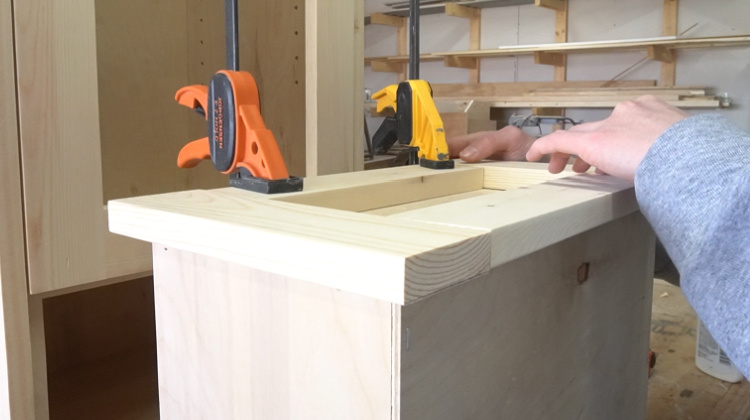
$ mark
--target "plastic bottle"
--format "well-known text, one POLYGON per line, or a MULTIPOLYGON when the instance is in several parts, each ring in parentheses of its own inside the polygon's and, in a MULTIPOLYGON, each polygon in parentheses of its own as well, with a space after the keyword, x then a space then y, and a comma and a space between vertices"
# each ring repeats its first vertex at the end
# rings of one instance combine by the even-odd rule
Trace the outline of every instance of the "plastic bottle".
POLYGON ((742 373, 737 368, 719 346, 699 319, 697 324, 696 350, 695 363, 698 368, 705 373, 724 381, 734 383, 739 382, 743 377, 742 373))

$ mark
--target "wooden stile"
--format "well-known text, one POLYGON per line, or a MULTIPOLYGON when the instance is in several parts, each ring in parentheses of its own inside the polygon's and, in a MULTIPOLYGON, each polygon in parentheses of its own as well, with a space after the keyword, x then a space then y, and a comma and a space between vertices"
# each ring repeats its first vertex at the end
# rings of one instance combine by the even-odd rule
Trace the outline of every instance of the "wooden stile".
POLYGON ((0 178, 0 220, 4 221, 0 239, 0 379, 0 418, 32 418, 40 412, 34 410, 34 394, 33 371, 31 356, 31 337, 28 329, 29 321, 26 282, 27 276, 24 243, 23 209, 21 199, 21 178, 18 123, 15 100, 17 91, 15 82, 12 9, 11 0, 0 0, 0 93, 0 178))

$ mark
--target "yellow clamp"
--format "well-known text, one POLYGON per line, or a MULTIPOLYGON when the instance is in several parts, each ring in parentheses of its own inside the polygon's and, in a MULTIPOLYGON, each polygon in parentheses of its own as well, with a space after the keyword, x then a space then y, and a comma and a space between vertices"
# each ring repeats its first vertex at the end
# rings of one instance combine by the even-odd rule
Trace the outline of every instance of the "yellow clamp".
POLYGON ((372 98, 377 100, 377 112, 380 113, 385 109, 391 107, 395 112, 397 109, 397 93, 398 85, 390 85, 380 90, 373 94, 372 98))

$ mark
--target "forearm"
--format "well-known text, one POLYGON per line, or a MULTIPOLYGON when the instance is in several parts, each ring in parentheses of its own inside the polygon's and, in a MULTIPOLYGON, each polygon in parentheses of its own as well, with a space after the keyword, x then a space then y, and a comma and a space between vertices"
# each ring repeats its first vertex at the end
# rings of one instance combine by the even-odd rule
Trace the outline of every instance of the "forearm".
POLYGON ((750 374, 750 266, 750 215, 747 210, 750 203, 750 137, 719 116, 705 115, 688 118, 676 124, 668 130, 653 144, 637 171, 635 179, 636 191, 641 208, 672 258, 681 275, 681 284, 688 299, 722 346, 746 375, 750 374))

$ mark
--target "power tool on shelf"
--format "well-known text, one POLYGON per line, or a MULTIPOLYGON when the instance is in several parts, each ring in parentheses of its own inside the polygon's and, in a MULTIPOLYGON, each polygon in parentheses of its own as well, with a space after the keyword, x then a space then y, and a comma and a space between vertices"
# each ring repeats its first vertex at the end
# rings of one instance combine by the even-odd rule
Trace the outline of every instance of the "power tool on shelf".
POLYGON ((178 89, 175 98, 178 103, 193 109, 206 118, 208 127, 208 136, 191 142, 183 147, 178 156, 178 167, 191 168, 197 166, 203 159, 211 159, 216 169, 229 176, 230 186, 267 194, 300 191, 303 187, 303 179, 289 175, 274 135, 266 126, 260 112, 260 103, 257 85, 252 75, 239 69, 237 0, 225 0, 225 9, 227 70, 220 70, 211 79, 208 87, 201 85, 192 85, 178 89))
POLYGON ((419 15, 420 9, 418 0, 410 0, 410 16, 409 79, 396 85, 391 85, 375 93, 372 97, 377 100, 377 111, 381 112, 389 108, 395 112, 395 116, 386 118, 373 137, 374 154, 385 154, 397 141, 401 144, 408 144, 410 156, 407 164, 414 164, 418 160, 421 166, 434 169, 450 169, 454 167, 454 161, 450 159, 443 123, 433 99, 432 90, 428 82, 419 79, 419 15))

